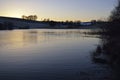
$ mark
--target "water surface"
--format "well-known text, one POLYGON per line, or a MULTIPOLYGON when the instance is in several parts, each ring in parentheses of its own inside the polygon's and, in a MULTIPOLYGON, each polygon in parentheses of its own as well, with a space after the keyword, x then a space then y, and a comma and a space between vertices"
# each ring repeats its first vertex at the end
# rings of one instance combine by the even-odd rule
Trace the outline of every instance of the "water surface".
POLYGON ((94 80, 92 79, 98 80, 103 79, 106 75, 108 67, 106 65, 96 64, 93 63, 91 57, 91 52, 95 49, 99 42, 100 41, 99 36, 95 35, 91 35, 83 34, 83 32, 87 32, 91 30, 79 30, 75 29, 71 30, 70 29, 66 30, 62 30, 53 29, 55 30, 45 29, 39 30, 33 29, 35 30, 30 29, 32 30, 20 30, 4 31, 0 31, 0 80, 89 80, 94 80))

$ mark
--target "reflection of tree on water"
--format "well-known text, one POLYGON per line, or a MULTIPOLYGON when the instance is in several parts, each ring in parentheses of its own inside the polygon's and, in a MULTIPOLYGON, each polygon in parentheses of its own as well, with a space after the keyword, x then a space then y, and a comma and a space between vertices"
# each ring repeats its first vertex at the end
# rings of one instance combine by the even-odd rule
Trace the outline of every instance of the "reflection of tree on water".
POLYGON ((115 78, 117 78, 113 80, 120 80, 120 76, 119 78, 120 72, 120 44, 119 40, 120 42, 120 37, 116 36, 117 37, 113 36, 106 36, 108 37, 104 37, 101 42, 101 44, 97 46, 96 50, 92 53, 92 59, 94 63, 97 63, 106 64, 110 66, 113 72, 114 79, 115 78))
POLYGON ((39 43, 40 43, 44 41, 45 42, 47 42, 55 40, 57 41, 58 40, 72 40, 70 39, 75 40, 82 38, 84 39, 86 37, 91 37, 95 38, 99 36, 97 35, 92 35, 88 33, 90 32, 83 30, 85 31, 77 30, 29 30, 28 31, 24 31, 20 32, 23 33, 22 37, 23 43, 26 43, 24 44, 29 43, 36 43, 34 44, 39 43))

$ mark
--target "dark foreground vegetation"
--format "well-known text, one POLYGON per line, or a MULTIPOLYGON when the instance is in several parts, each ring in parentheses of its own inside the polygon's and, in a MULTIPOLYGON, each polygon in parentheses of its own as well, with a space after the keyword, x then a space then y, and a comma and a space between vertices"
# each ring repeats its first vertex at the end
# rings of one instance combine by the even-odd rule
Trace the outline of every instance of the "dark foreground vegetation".
MULTIPOLYGON (((94 63, 97 63, 106 64, 110 66, 112 70, 112 74, 111 77, 114 78, 109 80, 113 80, 120 80, 120 0, 118 0, 118 4, 115 8, 111 14, 111 16, 109 18, 109 23, 108 23, 104 25, 103 24, 102 30, 104 34, 101 34, 102 40, 101 38, 101 43, 97 46, 96 50, 92 53, 92 59, 94 63)), ((110 79, 106 79, 108 80, 110 79)))

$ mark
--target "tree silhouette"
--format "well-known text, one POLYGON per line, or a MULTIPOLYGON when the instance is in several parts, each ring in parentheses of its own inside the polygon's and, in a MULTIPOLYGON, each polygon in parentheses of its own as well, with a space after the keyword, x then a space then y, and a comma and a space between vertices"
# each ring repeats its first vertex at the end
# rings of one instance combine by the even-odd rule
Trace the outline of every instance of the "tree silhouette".
POLYGON ((110 17, 109 20, 110 21, 120 21, 120 0, 118 0, 118 4, 112 12, 110 17))
POLYGON ((25 19, 25 15, 22 15, 22 19, 25 19))
POLYGON ((29 20, 35 20, 33 21, 37 20, 37 15, 30 15, 28 16, 22 15, 22 19, 29 20))
POLYGON ((115 8, 111 13, 110 17, 109 18, 109 23, 108 23, 106 28, 105 26, 105 32, 106 30, 107 34, 112 35, 116 36, 115 35, 117 36, 118 35, 120 34, 120 0, 118 0, 118 4, 115 8))
POLYGON ((37 15, 32 16, 34 17, 34 20, 37 20, 37 15))

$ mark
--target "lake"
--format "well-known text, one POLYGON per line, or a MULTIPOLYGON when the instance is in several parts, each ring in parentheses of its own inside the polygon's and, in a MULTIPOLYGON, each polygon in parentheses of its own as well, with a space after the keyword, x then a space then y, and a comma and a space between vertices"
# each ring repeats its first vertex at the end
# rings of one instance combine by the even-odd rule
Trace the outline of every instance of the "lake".
POLYGON ((110 71, 108 66, 107 65, 97 64, 92 61, 92 56, 91 58, 92 53, 100 42, 101 39, 100 39, 99 35, 92 35, 86 34, 84 33, 89 32, 92 30, 72 29, 59 29, 61 30, 53 29, 32 29, 28 30, 18 30, 4 31, 0 31, 0 80, 105 80, 109 80, 108 76, 110 76, 110 71))

